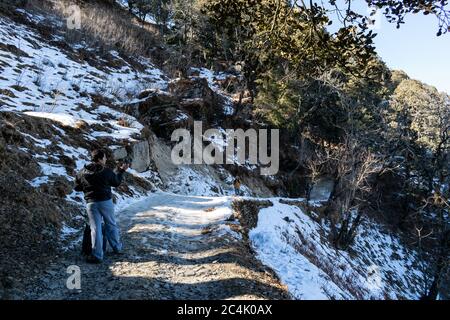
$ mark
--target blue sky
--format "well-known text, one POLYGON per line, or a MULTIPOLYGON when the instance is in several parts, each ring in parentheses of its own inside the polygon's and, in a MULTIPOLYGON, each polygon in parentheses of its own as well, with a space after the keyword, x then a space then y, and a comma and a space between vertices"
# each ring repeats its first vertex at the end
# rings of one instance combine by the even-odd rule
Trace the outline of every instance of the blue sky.
MULTIPOLYGON (((450 33, 437 37, 436 34, 438 30, 438 21, 436 17, 431 15, 425 16, 421 13, 407 15, 405 19, 405 24, 401 25, 400 29, 397 29, 395 23, 389 23, 383 15, 377 14, 378 21, 375 27, 374 32, 378 34, 374 41, 379 55, 387 64, 391 69, 400 69, 404 71, 412 78, 434 86, 440 91, 444 91, 450 94, 450 33)), ((367 13, 367 6, 365 1, 354 1, 355 4, 354 9, 361 13, 367 13)))
POLYGON ((378 34, 374 41, 379 55, 387 64, 390 68, 403 70, 411 77, 422 81, 450 94, 450 33, 437 37, 436 33, 438 29, 438 20, 433 16, 425 16, 421 14, 413 15, 406 16, 406 22, 397 30, 395 24, 391 24, 382 16, 381 22, 375 31, 378 34))

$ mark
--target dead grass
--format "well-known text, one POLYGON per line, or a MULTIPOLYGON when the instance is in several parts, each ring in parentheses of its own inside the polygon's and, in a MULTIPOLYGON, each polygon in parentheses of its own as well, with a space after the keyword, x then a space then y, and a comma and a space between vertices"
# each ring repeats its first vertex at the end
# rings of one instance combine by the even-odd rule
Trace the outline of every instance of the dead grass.
POLYGON ((22 92, 28 90, 27 88, 20 85, 12 85, 11 88, 17 91, 22 92))
POLYGON ((57 14, 63 17, 70 15, 71 11, 71 6, 77 4, 81 10, 80 13, 81 30, 66 30, 66 35, 69 40, 73 42, 79 43, 83 41, 90 46, 101 46, 106 52, 112 49, 115 49, 128 55, 137 56, 141 55, 148 56, 151 48, 159 43, 159 34, 158 30, 149 26, 143 27, 137 24, 129 13, 114 5, 102 3, 98 1, 82 2, 83 3, 67 0, 53 1, 53 8, 57 14))
POLYGON ((358 299, 362 299, 365 297, 365 293, 359 288, 353 285, 353 278, 357 279, 357 271, 350 269, 346 272, 342 272, 342 276, 337 270, 337 268, 344 270, 347 266, 340 265, 336 265, 334 261, 330 260, 323 256, 321 254, 317 249, 314 243, 304 237, 301 232, 297 232, 297 234, 299 241, 293 241, 288 234, 284 234, 287 243, 291 243, 294 248, 314 265, 320 269, 329 276, 331 280, 341 288, 345 288, 349 292, 358 299))
MULTIPOLYGON (((27 0, 23 8, 44 18, 37 24, 29 21, 26 16, 14 10, 18 7, 10 4, 4 8, 0 7, 0 12, 7 15, 17 22, 25 24, 36 28, 41 36, 51 41, 53 45, 60 46, 70 51, 69 43, 81 44, 87 48, 95 48, 106 55, 112 50, 116 50, 121 54, 135 57, 140 56, 150 57, 156 48, 160 48, 162 43, 160 31, 156 25, 139 23, 136 17, 122 8, 113 1, 109 3, 98 0, 83 1, 79 0, 27 0), (71 28, 68 22, 70 17, 79 17, 74 12, 74 8, 79 8, 80 29, 71 28), (54 35, 64 36, 65 41, 55 40, 54 35)), ((4 48, 21 56, 26 55, 18 49, 13 47, 4 48)), ((105 61, 114 61, 109 58, 105 61)))
MULTIPOLYGON (((109 3, 99 0, 28 0, 25 9, 29 12, 40 15, 41 19, 38 23, 30 21, 25 15, 15 11, 16 7, 10 5, 8 10, 0 10, 0 14, 4 13, 18 23, 26 25, 36 29, 43 38, 48 40, 50 44, 63 50, 74 60, 86 61, 90 64, 100 68, 120 66, 123 62, 111 56, 111 50, 119 52, 120 57, 137 70, 143 71, 144 67, 138 58, 147 57, 159 68, 168 74, 173 76, 186 69, 198 59, 197 55, 187 54, 186 49, 167 44, 158 26, 148 23, 142 23, 132 14, 122 8, 113 1, 109 3), (73 4, 80 7, 81 29, 72 29, 67 27, 67 18, 73 15, 73 4), (77 50, 73 50, 70 44, 74 44, 78 46, 77 50), (83 48, 89 48, 89 52, 83 52, 83 48), (55 35, 64 39, 55 39, 55 35)), ((8 51, 15 51, 17 48, 8 48, 8 51)))
POLYGON ((15 94, 10 90, 6 89, 0 89, 0 94, 8 97, 15 98, 16 98, 15 94))
MULTIPOLYGON (((43 138, 50 138, 56 135, 56 131, 49 120, 21 115, 10 112, 2 112, 0 118, 0 194, 0 242, 2 246, 0 253, 0 281, 4 286, 5 274, 10 280, 9 289, 21 290, 21 281, 26 281, 29 277, 37 272, 37 268, 44 265, 54 257, 59 241, 59 230, 62 222, 79 213, 80 209, 65 201, 65 196, 72 191, 70 182, 61 177, 57 179, 52 184, 43 185, 39 188, 34 188, 27 182, 42 175, 41 169, 37 161, 32 155, 37 148, 31 140, 25 139, 22 133, 26 133, 43 138), (22 147, 26 148, 31 152, 23 152, 22 147)), ((74 162, 66 161, 67 166, 74 166, 74 162)), ((0 300, 2 297, 2 291, 0 286, 0 300)))
POLYGON ((76 129, 80 130, 84 130, 88 128, 88 124, 84 121, 83 120, 79 120, 75 122, 74 127, 76 129))
POLYGON ((117 123, 119 126, 126 127, 130 127, 131 125, 129 121, 125 118, 120 118, 117 123))
POLYGON ((29 55, 25 52, 19 48, 11 44, 8 44, 0 43, 0 49, 3 51, 9 52, 17 56, 22 57, 29 57, 29 55))
POLYGON ((239 199, 232 202, 232 206, 234 217, 235 218, 239 219, 240 223, 246 232, 253 228, 257 225, 259 211, 263 208, 274 206, 272 202, 268 200, 247 200, 239 199))

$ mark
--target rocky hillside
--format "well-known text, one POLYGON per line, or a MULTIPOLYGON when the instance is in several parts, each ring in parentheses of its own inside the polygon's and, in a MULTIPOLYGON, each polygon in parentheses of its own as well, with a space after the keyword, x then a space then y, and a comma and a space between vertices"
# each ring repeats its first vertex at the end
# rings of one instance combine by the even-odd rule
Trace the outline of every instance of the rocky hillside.
POLYGON ((371 220, 364 221, 361 232, 348 252, 336 250, 329 241, 330 226, 323 214, 323 199, 308 203, 303 199, 270 198, 257 200, 249 198, 234 202, 236 214, 244 227, 245 235, 261 261, 275 271, 283 283, 287 285, 294 298, 304 300, 342 299, 377 300, 395 300, 404 299, 415 300, 421 297, 424 284, 424 271, 427 267, 415 250, 411 250, 403 240, 382 226, 371 220))
MULTIPOLYGON (((27 7, 4 12, 0 16, 0 102, 1 128, 0 151, 2 190, 0 222, 4 231, 1 235, 1 282, 3 286, 13 285, 24 271, 30 271, 29 261, 37 264, 33 267, 39 267, 52 258, 57 250, 80 237, 80 229, 83 225, 83 200, 80 194, 73 191, 74 175, 89 161, 89 151, 96 147, 104 147, 110 152, 110 165, 114 167, 114 161, 127 157, 132 159, 131 170, 126 174, 125 183, 113 193, 118 209, 159 188, 182 194, 215 195, 231 194, 233 175, 225 168, 212 168, 208 166, 189 166, 175 167, 170 160, 170 132, 175 128, 187 127, 196 119, 211 123, 232 113, 232 98, 221 91, 221 83, 235 75, 194 68, 188 78, 171 78, 146 58, 136 58, 113 50, 107 51, 79 42, 71 43, 61 26, 66 22, 55 13, 27 7)), ((255 182, 255 193, 271 194, 263 183, 255 182)), ((254 193, 244 187, 248 195, 254 193)))
MULTIPOLYGON (((83 16, 88 26, 83 35, 67 28, 64 2, 30 1, 26 7, 17 3, 0 6, 0 194, 0 298, 132 299, 136 298, 169 299, 227 298, 316 299, 418 299, 422 293, 425 264, 418 259, 416 251, 381 223, 366 219, 356 242, 348 252, 340 252, 330 244, 330 227, 323 212, 334 184, 325 179, 312 188, 309 200, 280 198, 290 195, 283 166, 295 167, 298 149, 286 143, 281 154, 281 174, 274 177, 261 176, 257 165, 235 163, 222 165, 175 165, 171 160, 171 134, 177 128, 192 128, 194 121, 202 121, 204 129, 265 128, 265 124, 253 116, 251 98, 239 88, 244 78, 239 68, 230 65, 212 70, 200 64, 187 64, 170 45, 166 45, 154 24, 138 22, 135 16, 114 2, 93 1, 92 16, 83 16), (128 250, 123 258, 111 258, 97 271, 83 262, 78 252, 84 223, 84 199, 73 188, 75 174, 89 161, 89 151, 98 146, 108 151, 108 165, 114 168, 116 161, 127 158, 131 160, 131 169, 125 174, 125 183, 113 191, 118 215, 128 250), (99 287, 92 286, 75 295, 64 287, 67 265, 78 264, 87 271, 87 284, 102 283, 99 287), (243 199, 234 199, 233 180, 238 175, 242 180, 243 199), (110 23, 101 30, 91 27, 114 17, 114 32, 109 33, 110 23), (127 34, 125 38, 112 39, 112 34, 127 34)), ((221 146, 213 137, 208 142, 221 146)))

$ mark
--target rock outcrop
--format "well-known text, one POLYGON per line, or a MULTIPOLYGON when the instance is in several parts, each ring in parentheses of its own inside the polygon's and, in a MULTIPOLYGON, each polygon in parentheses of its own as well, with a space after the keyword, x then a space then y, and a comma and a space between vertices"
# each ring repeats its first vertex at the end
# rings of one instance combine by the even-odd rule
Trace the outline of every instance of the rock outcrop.
POLYGON ((132 161, 131 164, 131 168, 139 172, 143 172, 147 170, 151 164, 150 153, 149 145, 147 141, 141 141, 143 142, 139 142, 132 145, 131 157, 132 161))
POLYGON ((207 124, 214 123, 217 118, 223 116, 223 108, 224 102, 222 97, 216 93, 209 87, 206 79, 198 77, 192 77, 185 79, 177 79, 170 82, 168 86, 168 92, 155 89, 150 89, 142 91, 138 97, 138 101, 125 106, 125 112, 135 117, 143 124, 147 126, 159 137, 169 139, 173 131, 178 128, 191 128, 194 120, 198 120, 203 121, 207 124))
POLYGON ((145 141, 140 141, 127 146, 123 147, 113 150, 113 154, 114 160, 120 160, 129 159, 131 162, 131 168, 139 172, 144 172, 148 170, 150 165, 151 165, 150 150, 148 141, 144 140, 145 141))
POLYGON ((193 119, 178 103, 176 97, 166 92, 159 90, 150 89, 142 92, 141 93, 138 98, 139 102, 125 106, 125 112, 137 118, 141 123, 145 125, 157 135, 157 136, 169 139, 174 129, 181 128, 186 128, 192 125, 193 119))
POLYGON ((206 79, 198 77, 192 77, 185 79, 178 79, 170 82, 168 87, 169 91, 176 99, 179 105, 191 115, 196 120, 202 120, 210 123, 218 116, 223 115, 223 109, 222 107, 224 103, 223 98, 218 95, 210 88, 206 79))

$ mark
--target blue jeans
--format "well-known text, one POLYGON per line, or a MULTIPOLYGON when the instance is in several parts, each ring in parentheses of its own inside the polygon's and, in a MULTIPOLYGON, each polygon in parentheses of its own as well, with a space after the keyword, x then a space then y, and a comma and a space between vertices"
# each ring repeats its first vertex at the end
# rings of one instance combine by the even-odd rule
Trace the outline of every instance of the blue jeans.
POLYGON ((88 203, 87 206, 87 211, 91 230, 92 248, 92 254, 97 258, 101 260, 103 259, 103 249, 102 220, 105 222, 105 228, 106 238, 114 251, 122 251, 122 244, 120 238, 119 228, 115 220, 114 213, 114 205, 111 198, 110 200, 88 203))

